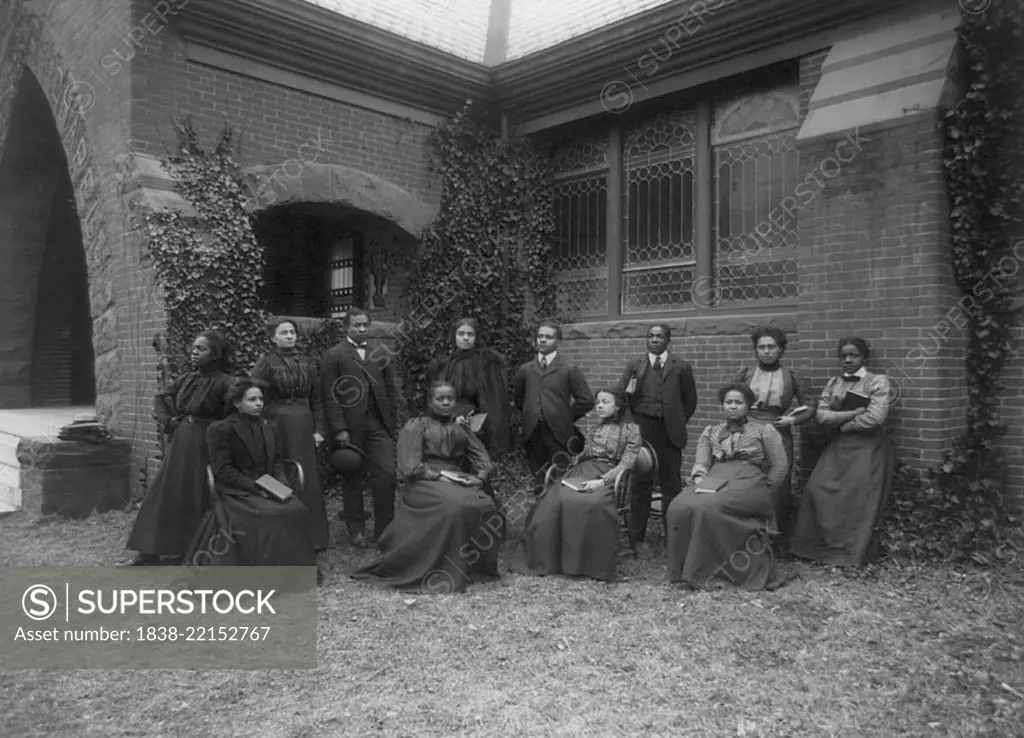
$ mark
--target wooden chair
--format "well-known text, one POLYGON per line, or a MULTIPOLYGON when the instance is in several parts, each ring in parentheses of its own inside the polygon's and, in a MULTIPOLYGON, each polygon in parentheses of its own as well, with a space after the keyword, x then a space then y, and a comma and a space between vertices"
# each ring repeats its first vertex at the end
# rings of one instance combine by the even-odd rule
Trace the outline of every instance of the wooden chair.
MULTIPOLYGON (((630 511, 633 483, 636 478, 645 479, 649 478, 658 479, 658 472, 659 464, 658 457, 649 443, 643 442, 639 453, 632 469, 624 469, 618 475, 614 484, 614 489, 617 512, 619 516, 621 526, 625 532, 629 543, 630 550, 636 555, 636 544, 630 528, 630 511)), ((661 491, 655 490, 652 495, 651 517, 659 517, 663 515, 661 508, 661 491), (658 504, 656 513, 654 505, 656 499, 658 504)))
MULTIPOLYGON (((294 475, 297 480, 297 485, 292 487, 293 491, 304 489, 304 485, 305 477, 303 467, 296 461, 289 459, 284 459, 283 462, 286 468, 293 467, 294 471, 294 475)), ((210 493, 213 494, 215 490, 215 478, 212 467, 209 463, 206 467, 207 482, 210 493)))
MULTIPOLYGON (((615 505, 621 528, 625 531, 629 544, 630 550, 636 553, 636 545, 630 530, 630 516, 631 494, 634 479, 638 474, 640 478, 658 478, 658 457, 649 443, 644 442, 638 455, 633 469, 623 469, 616 477, 613 486, 615 505)), ((552 465, 546 472, 544 483, 546 488, 555 479, 557 474, 564 473, 563 469, 552 465)), ((661 496, 658 491, 653 498, 658 500, 659 507, 657 513, 652 509, 652 516, 659 516, 663 514, 660 508, 661 496)))

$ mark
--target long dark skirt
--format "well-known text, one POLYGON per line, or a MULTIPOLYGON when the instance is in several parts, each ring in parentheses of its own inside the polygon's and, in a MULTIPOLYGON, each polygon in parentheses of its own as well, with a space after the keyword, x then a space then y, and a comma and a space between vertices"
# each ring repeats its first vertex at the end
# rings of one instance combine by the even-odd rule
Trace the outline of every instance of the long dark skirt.
POLYGON ((809 478, 802 497, 789 546, 791 552, 800 557, 840 566, 861 566, 876 559, 878 551, 878 528, 891 494, 895 464, 894 448, 882 428, 863 433, 844 433, 836 436, 824 450, 809 478))
MULTIPOLYGON (((509 564, 509 570, 520 574, 585 576, 604 581, 614 581, 616 574, 620 534, 613 490, 609 485, 595 492, 578 492, 567 487, 557 478, 544 489, 526 521, 522 538, 517 545, 509 564)), ((584 481, 595 480, 613 467, 607 462, 586 460, 566 473, 566 480, 584 481)))
POLYGON ((147 491, 126 546, 142 554, 176 556, 185 554, 210 504, 206 472, 209 459, 206 437, 207 422, 199 421, 192 422, 184 421, 175 431, 158 472, 147 491))
POLYGON ((308 406, 301 404, 275 404, 267 408, 265 415, 268 419, 276 423, 278 434, 284 444, 283 456, 298 463, 303 467, 305 478, 304 488, 296 491, 297 496, 310 513, 311 519, 311 539, 315 550, 326 549, 329 543, 329 527, 325 501, 319 476, 316 446, 313 437, 315 430, 314 416, 308 406))
POLYGON ((503 543, 503 518, 494 500, 478 487, 467 487, 443 479, 414 481, 402 492, 394 518, 382 534, 379 543, 382 557, 378 562, 355 573, 353 577, 378 587, 432 594, 447 594, 463 591, 473 582, 497 577, 499 553, 503 543))
POLYGON ((728 480, 727 486, 712 494, 696 494, 693 486, 689 485, 671 502, 666 513, 669 579, 673 582, 682 582, 698 588, 715 588, 728 587, 750 590, 772 589, 779 584, 774 557, 768 539, 768 530, 774 526, 773 498, 760 468, 743 461, 716 462, 701 485, 706 485, 718 480, 728 480))
POLYGON ((205 516, 186 554, 184 564, 199 566, 316 566, 316 556, 309 534, 311 524, 310 513, 295 496, 283 502, 267 499, 257 494, 218 485, 211 508, 205 516))

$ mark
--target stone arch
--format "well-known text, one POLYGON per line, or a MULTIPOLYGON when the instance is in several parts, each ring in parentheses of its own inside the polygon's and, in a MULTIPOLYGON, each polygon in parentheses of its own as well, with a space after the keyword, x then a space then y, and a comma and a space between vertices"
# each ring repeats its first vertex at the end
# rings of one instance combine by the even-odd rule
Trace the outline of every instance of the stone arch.
POLYGON ((437 208, 428 204, 409 192, 375 175, 338 164, 308 163, 295 159, 280 164, 251 167, 244 171, 251 198, 250 206, 253 211, 294 203, 333 203, 377 216, 397 225, 412 237, 418 238, 425 227, 431 224, 436 216, 437 208))
MULTIPOLYGON (((0 261, 5 267, 0 278, 0 299, 7 319, 0 329, 0 408, 27 407, 33 405, 33 361, 40 359, 36 342, 39 302, 48 300, 43 292, 61 289, 60 270, 53 265, 44 268, 50 221, 62 221, 65 246, 70 238, 77 247, 54 255, 76 262, 81 278, 73 288, 80 290, 76 312, 84 313, 89 345, 77 350, 89 352, 91 393, 76 389, 75 400, 92 398, 102 419, 110 421, 119 399, 120 368, 109 241, 101 208, 100 188, 92 157, 85 115, 95 102, 95 94, 74 79, 53 35, 51 27, 24 3, 15 2, 4 9, 13 32, 3 50, 3 69, 17 76, 0 79, 0 89, 12 89, 15 93, 0 100, 0 227, 0 261)), ((82 329, 71 327, 80 341, 82 329)))

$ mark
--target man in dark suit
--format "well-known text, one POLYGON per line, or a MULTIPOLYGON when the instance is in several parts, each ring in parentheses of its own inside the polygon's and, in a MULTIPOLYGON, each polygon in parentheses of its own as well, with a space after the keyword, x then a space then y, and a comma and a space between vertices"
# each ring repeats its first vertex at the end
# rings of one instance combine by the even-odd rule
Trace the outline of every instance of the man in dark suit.
MULTIPOLYGON (((682 488, 681 468, 683 451, 687 442, 687 423, 697 407, 698 398, 691 365, 667 351, 671 340, 671 328, 666 325, 653 325, 647 332, 647 354, 630 362, 621 377, 619 387, 626 395, 634 420, 639 426, 643 440, 651 445, 658 459, 663 512, 682 488)), ((635 542, 644 543, 650 513, 653 479, 637 480, 633 490, 630 515, 631 533, 635 542)))
POLYGON ((362 462, 358 471, 343 475, 343 512, 338 516, 345 521, 350 541, 356 547, 368 547, 373 545, 393 518, 396 486, 395 455, 397 382, 394 368, 387 359, 368 356, 365 343, 372 319, 368 311, 353 306, 344 318, 348 337, 324 354, 320 369, 326 418, 335 449, 352 447, 359 451, 362 462), (374 501, 374 538, 366 541, 364 527, 366 517, 363 498, 363 476, 368 477, 374 501))
POLYGON ((558 355, 558 345, 562 338, 561 327, 553 322, 547 321, 540 324, 536 332, 537 357, 519 367, 513 383, 513 400, 523 414, 523 435, 531 473, 538 477, 559 452, 571 455, 582 452, 582 442, 578 441, 570 446, 571 439, 578 438, 575 422, 588 413, 595 405, 594 397, 581 371, 558 355))

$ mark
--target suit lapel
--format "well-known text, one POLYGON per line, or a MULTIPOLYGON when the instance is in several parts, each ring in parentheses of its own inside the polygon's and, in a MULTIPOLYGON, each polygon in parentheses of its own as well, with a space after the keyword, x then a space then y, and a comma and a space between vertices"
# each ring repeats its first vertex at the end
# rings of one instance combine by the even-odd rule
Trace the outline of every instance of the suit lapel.
POLYGON ((273 462, 275 455, 275 448, 274 437, 268 422, 264 420, 260 427, 266 453, 266 459, 265 461, 267 469, 272 472, 273 468, 273 462))
POLYGON ((680 360, 673 354, 669 353, 663 367, 662 376, 663 379, 668 376, 669 372, 679 367, 680 360))
POLYGON ((253 446, 251 435, 243 425, 246 421, 236 416, 231 423, 234 431, 238 437, 243 443, 250 455, 253 462, 257 459, 255 448, 253 446))
POLYGON ((649 366, 648 356, 646 354, 641 358, 639 359, 635 374, 638 386, 642 384, 646 372, 649 366))

